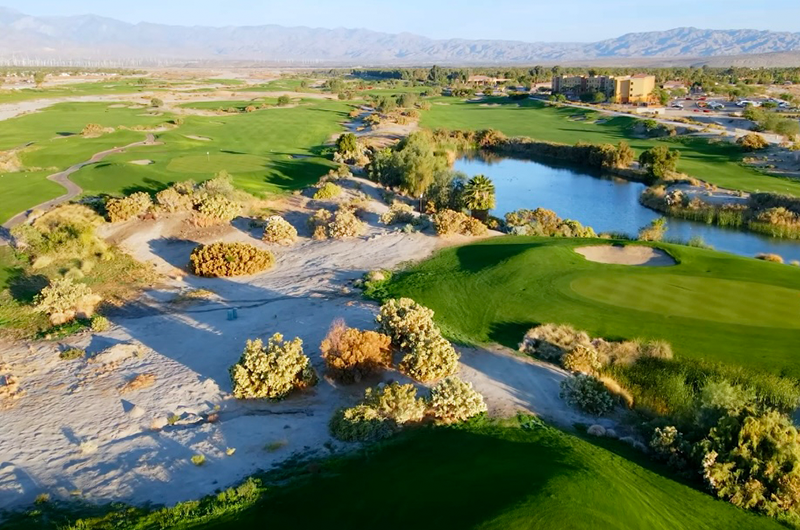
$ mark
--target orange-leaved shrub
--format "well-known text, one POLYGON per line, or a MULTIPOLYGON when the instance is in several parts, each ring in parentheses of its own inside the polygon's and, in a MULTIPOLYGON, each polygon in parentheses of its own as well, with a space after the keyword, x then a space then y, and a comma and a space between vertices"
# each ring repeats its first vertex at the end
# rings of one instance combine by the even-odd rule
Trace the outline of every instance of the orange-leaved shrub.
POLYGON ((333 324, 329 332, 321 344, 320 349, 328 371, 336 379, 345 383, 356 382, 391 365, 392 358, 391 349, 391 338, 381 333, 353 328, 348 328, 342 319, 337 319, 333 324))

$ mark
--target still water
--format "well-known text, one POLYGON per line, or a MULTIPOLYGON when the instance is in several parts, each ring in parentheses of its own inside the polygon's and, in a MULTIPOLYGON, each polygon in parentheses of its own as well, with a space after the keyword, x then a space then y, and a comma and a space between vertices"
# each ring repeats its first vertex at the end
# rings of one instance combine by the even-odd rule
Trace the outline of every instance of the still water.
MULTIPOLYGON (((507 158, 488 160, 476 156, 457 159, 454 169, 470 176, 482 174, 492 179, 496 188, 497 208, 490 213, 499 217, 508 212, 523 208, 530 209, 541 207, 555 211, 560 217, 572 219, 594 228, 596 232, 622 232, 635 236, 641 228, 661 215, 641 205, 637 200, 646 185, 607 177, 586 170, 507 158)), ((667 217, 667 238, 687 241, 694 237, 700 237, 715 249, 751 257, 758 253, 772 253, 780 255, 787 261, 800 260, 800 241, 784 240, 742 231, 667 217)))

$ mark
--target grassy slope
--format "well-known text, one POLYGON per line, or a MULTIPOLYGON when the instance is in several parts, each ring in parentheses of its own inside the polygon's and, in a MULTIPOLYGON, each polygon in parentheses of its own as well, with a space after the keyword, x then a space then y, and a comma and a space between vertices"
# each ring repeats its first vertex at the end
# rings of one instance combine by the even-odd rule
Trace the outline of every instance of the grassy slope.
POLYGON ((0 91, 0 104, 13 103, 37 99, 116 94, 125 94, 156 90, 157 86, 138 85, 136 79, 119 79, 115 80, 77 83, 45 88, 30 88, 14 90, 0 91))
POLYGON ((338 469, 273 492, 264 503, 240 513, 215 520, 199 528, 220 530, 264 528, 265 521, 277 528, 302 528, 461 529, 620 529, 664 530, 728 528, 780 528, 776 521, 754 516, 662 476, 612 452, 640 459, 619 442, 612 442, 610 451, 551 428, 472 427, 464 429, 425 430, 408 435, 401 441, 363 459, 346 461, 338 469))
POLYGON ((389 296, 408 296, 436 310, 436 319, 451 338, 469 343, 499 342, 515 348, 528 328, 544 322, 569 323, 594 335, 611 339, 634 338, 662 338, 672 343, 677 355, 729 362, 800 377, 796 347, 800 340, 800 330, 796 318, 800 308, 800 269, 683 246, 662 245, 682 262, 675 267, 633 267, 590 262, 572 251, 572 247, 586 244, 585 240, 533 238, 507 236, 446 250, 402 274, 387 287, 389 296))
POLYGON ((237 186, 253 194, 261 194, 301 188, 315 181, 333 166, 329 161, 319 156, 319 149, 347 118, 348 105, 338 102, 320 101, 289 108, 272 108, 251 113, 208 117, 188 116, 180 128, 157 135, 164 145, 131 149, 126 153, 109 157, 101 164, 84 168, 73 176, 73 180, 88 193, 103 193, 118 194, 141 190, 154 191, 171 182, 189 179, 202 180, 212 177, 216 171, 225 170, 231 173, 237 186), (156 163, 146 166, 136 166, 128 162, 138 159, 149 159, 156 163), (198 136, 212 139, 208 141, 191 139, 186 136, 198 136))
POLYGON ((635 118, 629 117, 612 117, 602 124, 594 123, 599 118, 607 119, 599 113, 568 107, 545 107, 542 103, 530 100, 522 101, 519 105, 504 98, 492 98, 492 102, 499 106, 487 106, 454 98, 438 98, 429 111, 422 112, 421 125, 428 128, 475 129, 495 128, 510 136, 527 136, 540 140, 571 144, 581 141, 596 143, 615 143, 626 140, 638 153, 656 145, 664 145, 682 152, 678 169, 690 175, 723 187, 748 191, 773 192, 800 196, 800 181, 768 176, 739 164, 743 154, 736 146, 726 142, 710 143, 702 139, 692 138, 666 140, 638 139, 631 136, 628 127, 635 118), (576 120, 569 117, 585 114, 587 120, 576 120))

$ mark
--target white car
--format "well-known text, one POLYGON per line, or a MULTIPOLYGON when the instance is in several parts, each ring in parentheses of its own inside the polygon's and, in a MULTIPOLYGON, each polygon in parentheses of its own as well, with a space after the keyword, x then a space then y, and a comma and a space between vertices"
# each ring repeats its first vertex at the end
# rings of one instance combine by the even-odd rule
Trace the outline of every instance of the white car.
POLYGON ((671 104, 672 109, 673 108, 677 108, 682 109, 684 108, 684 104, 682 102, 678 101, 677 101, 671 104))
POLYGON ((760 102, 753 101, 749 100, 742 100, 736 103, 736 105, 740 107, 745 107, 750 106, 759 107, 761 106, 760 102))
POLYGON ((721 110, 725 108, 725 104, 718 102, 710 102, 708 106, 712 109, 717 110, 721 110))

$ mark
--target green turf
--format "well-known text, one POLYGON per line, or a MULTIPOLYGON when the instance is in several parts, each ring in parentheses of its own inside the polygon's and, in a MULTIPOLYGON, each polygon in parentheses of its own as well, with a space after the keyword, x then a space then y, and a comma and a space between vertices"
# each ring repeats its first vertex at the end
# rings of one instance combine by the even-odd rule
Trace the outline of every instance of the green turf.
POLYGON ((360 459, 351 460, 318 476, 284 488, 275 489, 262 504, 242 512, 217 519, 196 528, 245 530, 269 527, 288 528, 473 529, 590 529, 695 530, 729 528, 781 528, 775 521, 750 514, 665 477, 620 442, 606 442, 611 451, 552 428, 538 426, 530 430, 493 426, 429 430, 409 434, 403 441, 360 459), (614 452, 641 460, 642 466, 614 452))
MULTIPOLYGON (((30 88, 0 91, 0 104, 13 103, 37 99, 85 96, 115 94, 127 94, 139 92, 158 90, 156 85, 140 85, 137 78, 112 79, 111 80, 76 83, 44 88, 30 88)), ((159 81, 162 84, 167 85, 170 83, 159 81)))
POLYGON ((669 340, 678 356, 726 362, 800 377, 800 365, 797 361, 800 327, 797 317, 800 306, 800 269, 712 251, 676 245, 661 245, 681 262, 672 267, 638 267, 592 263, 573 251, 575 246, 608 242, 553 238, 535 238, 508 236, 446 250, 399 275, 386 287, 389 296, 408 296, 436 311, 436 319, 450 338, 467 343, 498 342, 515 348, 528 328, 541 323, 567 323, 609 339, 655 338, 669 340))
POLYGON ((241 111, 242 110, 249 106, 257 106, 263 103, 271 105, 277 104, 277 98, 271 98, 257 97, 249 100, 208 101, 193 102, 182 104, 179 107, 206 110, 215 110, 233 108, 241 111))
POLYGON ((722 187, 747 191, 773 192, 800 196, 800 181, 766 175, 740 164, 743 154, 739 148, 727 141, 711 142, 701 138, 653 139, 640 139, 632 136, 629 126, 637 118, 622 116, 610 117, 593 111, 568 107, 547 106, 535 100, 511 101, 507 98, 493 98, 480 102, 470 102, 456 98, 443 97, 432 100, 431 109, 422 113, 420 123, 423 127, 472 130, 494 128, 510 136, 525 136, 545 141, 574 144, 580 141, 595 143, 617 143, 622 140, 627 141, 637 153, 657 145, 665 145, 682 153, 678 169, 690 175, 722 187))
POLYGON ((187 115, 181 127, 157 135, 163 145, 133 148, 122 154, 110 156, 102 163, 84 168, 72 176, 73 180, 89 194, 118 194, 141 190, 156 191, 169 183, 189 179, 202 180, 212 177, 217 171, 226 170, 232 175, 236 186, 249 192, 258 195, 302 188, 317 180, 334 165, 320 154, 320 149, 332 135, 341 130, 341 123, 348 120, 349 105, 336 101, 317 101, 313 103, 287 108, 272 108, 249 113, 207 117, 187 115), (131 165, 131 160, 152 159, 153 164, 142 166, 131 165), (206 137, 211 141, 192 139, 187 136, 206 137))

